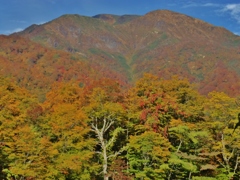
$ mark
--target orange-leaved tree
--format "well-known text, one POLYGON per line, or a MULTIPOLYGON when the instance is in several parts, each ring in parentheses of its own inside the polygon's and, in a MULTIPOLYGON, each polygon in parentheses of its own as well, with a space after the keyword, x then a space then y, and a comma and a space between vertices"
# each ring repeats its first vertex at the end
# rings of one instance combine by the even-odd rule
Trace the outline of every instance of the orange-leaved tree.
POLYGON ((48 178, 55 178, 59 179, 63 178, 74 179, 90 179, 96 168, 91 162, 94 153, 93 149, 96 143, 94 139, 88 136, 90 129, 88 125, 88 120, 87 116, 83 111, 83 104, 84 100, 83 95, 83 89, 79 87, 78 83, 72 82, 67 83, 59 83, 55 84, 51 91, 47 94, 46 99, 43 105, 44 109, 44 113, 41 124, 39 124, 39 128, 42 129, 41 131, 47 142, 51 144, 48 150, 48 152, 54 151, 55 153, 54 157, 49 157, 51 158, 51 162, 49 166, 51 173, 48 178))
POLYGON ((39 157, 40 145, 40 135, 38 131, 34 126, 34 122, 29 117, 28 111, 37 104, 37 100, 33 97, 24 89, 20 88, 13 83, 4 79, 0 79, 0 118, 1 126, 0 124, 1 152, 1 160, 6 161, 2 163, 3 172, 10 178, 13 177, 16 179, 21 179, 33 177, 37 177, 40 173, 42 167, 43 169, 43 164, 41 164, 41 157, 39 157))

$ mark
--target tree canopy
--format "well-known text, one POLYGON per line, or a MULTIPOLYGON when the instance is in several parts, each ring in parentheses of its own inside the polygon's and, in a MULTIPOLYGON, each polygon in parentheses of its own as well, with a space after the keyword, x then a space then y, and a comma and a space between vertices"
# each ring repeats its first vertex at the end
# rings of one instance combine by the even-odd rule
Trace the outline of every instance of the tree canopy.
POLYGON ((211 92, 206 96, 200 95, 188 81, 177 77, 167 80, 162 79, 150 74, 145 74, 134 86, 123 90, 118 83, 107 79, 83 86, 76 81, 56 83, 46 95, 44 102, 38 101, 37 94, 32 95, 25 89, 21 88, 9 79, 0 78, 0 172, 0 179, 28 180, 49 179, 74 180, 81 179, 123 179, 127 180, 134 179, 196 179, 240 179, 240 156, 240 127, 233 132, 234 128, 238 122, 239 107, 235 102, 237 98, 230 97, 222 92, 211 92))

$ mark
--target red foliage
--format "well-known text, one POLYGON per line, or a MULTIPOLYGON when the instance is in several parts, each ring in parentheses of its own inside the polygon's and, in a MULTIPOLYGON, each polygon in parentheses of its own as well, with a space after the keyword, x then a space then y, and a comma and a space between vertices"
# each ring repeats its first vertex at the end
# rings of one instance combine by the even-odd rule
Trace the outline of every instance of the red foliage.
POLYGON ((147 118, 149 111, 146 109, 144 109, 141 113, 140 118, 141 120, 146 121, 147 119, 147 118))

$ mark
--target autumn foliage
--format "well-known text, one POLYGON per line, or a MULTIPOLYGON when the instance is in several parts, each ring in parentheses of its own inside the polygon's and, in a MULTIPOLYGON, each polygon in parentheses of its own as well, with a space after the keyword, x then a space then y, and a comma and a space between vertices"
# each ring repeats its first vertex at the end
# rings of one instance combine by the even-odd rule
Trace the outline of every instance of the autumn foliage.
POLYGON ((240 178, 239 153, 239 128, 233 133, 234 125, 238 122, 237 115, 239 108, 235 103, 237 99, 220 92, 212 92, 207 96, 201 96, 187 80, 174 77, 168 81, 149 74, 145 74, 134 86, 127 90, 121 88, 118 83, 107 79, 89 85, 82 86, 76 81, 55 83, 46 95, 44 102, 40 102, 36 94, 31 94, 25 89, 18 86, 8 79, 0 78, 0 135, 1 179, 27 180, 32 179, 64 179, 68 180, 87 179, 189 179, 236 179, 240 178))

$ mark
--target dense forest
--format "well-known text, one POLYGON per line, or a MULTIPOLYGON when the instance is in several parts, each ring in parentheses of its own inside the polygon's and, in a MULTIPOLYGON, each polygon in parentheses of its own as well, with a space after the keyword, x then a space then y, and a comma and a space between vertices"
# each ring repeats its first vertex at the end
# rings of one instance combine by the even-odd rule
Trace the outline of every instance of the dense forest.
POLYGON ((0 78, 0 142, 1 179, 18 180, 38 180, 46 179, 69 180, 110 179, 115 180, 146 179, 166 179, 170 180, 187 179, 198 180, 202 179, 211 180, 240 179, 239 157, 240 149, 240 128, 235 128, 238 121, 237 115, 240 111, 238 98, 233 98, 222 92, 213 91, 204 96, 199 94, 195 87, 185 79, 175 76, 168 80, 150 74, 146 74, 130 88, 122 88, 117 81, 105 78, 97 80, 91 84, 85 85, 73 80, 68 82, 55 82, 42 103, 39 98, 18 85, 9 78, 0 78))

